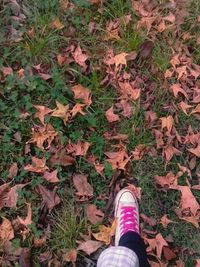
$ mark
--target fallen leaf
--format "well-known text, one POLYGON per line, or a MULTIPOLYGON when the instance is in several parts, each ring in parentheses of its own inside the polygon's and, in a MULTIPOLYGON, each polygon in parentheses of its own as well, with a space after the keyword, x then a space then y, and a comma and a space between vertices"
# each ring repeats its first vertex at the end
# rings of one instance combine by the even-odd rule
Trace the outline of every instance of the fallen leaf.
POLYGON ((25 184, 18 184, 14 186, 9 189, 5 186, 6 190, 5 192, 4 190, 4 194, 1 196, 0 205, 0 209, 4 207, 15 208, 16 208, 18 199, 18 191, 22 189, 23 187, 27 185, 27 183, 25 184))
POLYGON ((177 255, 168 247, 165 247, 164 245, 163 249, 163 253, 166 260, 170 261, 176 258, 177 255))
POLYGON ((188 217, 184 216, 179 216, 179 218, 183 220, 193 224, 196 228, 199 228, 199 216, 186 216, 188 217))
POLYGON ((180 155, 181 153, 181 151, 180 151, 176 148, 170 145, 168 145, 164 147, 162 153, 162 154, 165 158, 167 163, 172 159, 174 155, 180 155))
POLYGON ((116 114, 114 114, 113 110, 113 106, 107 110, 105 114, 106 117, 109 123, 115 122, 120 120, 119 116, 116 114))
POLYGON ((46 165, 46 159, 44 158, 40 159, 33 156, 32 159, 32 164, 29 164, 24 167, 24 171, 25 170, 30 172, 43 173, 47 170, 48 170, 48 167, 46 165))
POLYGON ((86 214, 87 218, 92 224, 96 224, 102 222, 102 221, 104 217, 104 213, 99 209, 97 209, 96 205, 92 204, 88 205, 87 204, 86 210, 86 214))
POLYGON ((188 99, 188 95, 187 94, 183 89, 180 84, 172 84, 174 85, 170 85, 172 86, 170 87, 175 97, 176 98, 177 98, 179 93, 183 95, 183 97, 184 95, 186 99, 188 99))
POLYGON ((155 218, 146 216, 145 214, 141 213, 140 216, 144 222, 146 222, 148 225, 153 226, 157 225, 157 222, 155 218))
POLYGON ((75 263, 77 259, 77 250, 73 249, 72 249, 68 251, 63 255, 63 260, 66 262, 72 262, 73 267, 77 266, 75 264, 75 263))
POLYGON ((47 189, 43 186, 42 185, 38 185, 36 188, 36 192, 42 197, 42 208, 45 207, 49 210, 50 213, 51 211, 54 207, 60 203, 60 199, 58 195, 56 193, 56 187, 54 187, 53 191, 51 191, 47 189))
POLYGON ((156 184, 157 184, 163 188, 166 188, 167 189, 172 187, 173 185, 174 187, 177 186, 178 182, 177 181, 178 177, 176 174, 176 176, 171 172, 170 172, 165 176, 160 176, 156 175, 155 178, 155 180, 156 184))
POLYGON ((196 266, 194 267, 200 267, 200 259, 196 259, 196 266))
POLYGON ((56 183, 60 181, 57 176, 57 172, 59 171, 55 170, 51 172, 45 172, 43 175, 43 176, 48 182, 52 183, 56 183))
POLYGON ((126 66, 127 65, 127 61, 126 57, 128 54, 123 52, 119 54, 114 56, 114 58, 115 66, 118 67, 120 65, 125 65, 126 66))
POLYGON ((72 118, 78 114, 79 112, 82 116, 83 115, 87 114, 83 111, 83 108, 87 105, 83 104, 77 103, 75 105, 70 112, 72 117, 72 118))
POLYGON ((83 100, 83 103, 87 105, 90 105, 92 103, 91 98, 91 93, 89 89, 85 87, 83 87, 83 86, 79 84, 72 87, 72 92, 74 93, 74 97, 75 99, 79 99, 83 100))
POLYGON ((150 57, 153 51, 154 45, 152 41, 147 40, 143 42, 140 46, 139 50, 139 54, 142 59, 146 59, 150 57))
POLYGON ((96 240, 104 242, 107 245, 109 245, 111 241, 111 237, 114 236, 116 227, 116 221, 114 221, 111 227, 107 227, 103 225, 99 226, 99 232, 97 233, 92 233, 92 234, 96 240))
POLYGON ((71 141, 70 141, 66 148, 67 152, 72 154, 74 156, 86 156, 88 150, 90 146, 90 143, 88 142, 84 142, 78 141, 78 143, 76 144, 71 143, 71 141))
POLYGON ((62 23, 61 22, 59 18, 57 18, 53 20, 55 21, 51 22, 50 27, 50 28, 55 29, 56 29, 60 30, 64 28, 64 24, 62 23))
POLYGON ((51 79, 51 75, 46 73, 39 72, 38 74, 43 80, 47 81, 47 80, 51 79))
POLYGON ((31 259, 31 249, 29 248, 22 248, 21 253, 19 259, 19 263, 20 267, 30 267, 32 266, 31 259))
POLYGON ((39 119, 44 126, 45 122, 44 124, 45 116, 52 112, 53 110, 50 109, 44 106, 38 105, 34 105, 34 106, 37 110, 37 112, 35 114, 35 118, 39 118, 39 119))
POLYGON ((91 198, 93 195, 93 190, 92 186, 88 183, 87 178, 87 176, 82 174, 74 174, 73 177, 73 182, 74 186, 76 189, 77 190, 76 194, 79 198, 80 197, 84 199, 86 197, 87 197, 91 198))
POLYGON ((9 170, 8 177, 10 179, 14 178, 17 174, 18 172, 18 168, 17 163, 13 163, 10 168, 9 170))
POLYGON ((64 105, 60 103, 57 100, 56 102, 57 108, 55 109, 51 115, 51 116, 56 117, 63 119, 64 124, 66 125, 67 120, 68 122, 69 116, 69 105, 64 105))
POLYGON ((90 256, 90 255, 98 250, 102 245, 102 243, 98 241, 90 240, 80 243, 78 247, 77 246, 77 250, 80 250, 84 252, 88 255, 90 256))
POLYGON ((72 55, 74 59, 76 62, 77 63, 81 66, 85 68, 87 67, 86 63, 85 63, 88 58, 88 56, 82 52, 80 45, 79 47, 78 45, 74 52, 72 52, 72 55))
POLYGON ((160 222, 165 229, 166 229, 169 223, 173 223, 173 221, 169 220, 166 214, 160 219, 160 222))
POLYGON ((192 110, 191 114, 198 113, 200 113, 200 104, 199 104, 192 110))
POLYGON ((3 218, 3 221, 1 225, 0 226, 0 241, 4 243, 5 242, 12 240, 14 237, 14 231, 10 221, 6 218, 3 218))
POLYGON ((2 67, 1 70, 3 72, 4 76, 13 75, 13 71, 11 67, 2 67))
POLYGON ((20 224, 26 227, 27 227, 32 224, 32 213, 31 204, 29 203, 27 203, 27 209, 28 207, 27 216, 25 219, 22 219, 22 218, 18 216, 17 219, 20 224))
POLYGON ((169 116, 160 118, 161 122, 162 131, 165 127, 169 132, 171 132, 172 128, 174 124, 174 120, 172 116, 170 114, 169 116))
POLYGON ((129 161, 130 161, 131 157, 129 157, 125 150, 126 149, 122 147, 119 151, 115 152, 107 152, 103 153, 109 158, 106 161, 110 163, 112 166, 113 170, 118 169, 125 170, 125 167, 129 161))
POLYGON ((197 144, 199 145, 195 148, 191 148, 187 150, 190 152, 199 158, 200 156, 200 144, 197 144))
POLYGON ((168 247, 168 244, 167 243, 160 233, 158 233, 155 238, 151 239, 146 239, 149 244, 149 247, 146 249, 149 251, 155 250, 156 252, 156 254, 159 259, 161 259, 161 255, 163 250, 163 247, 168 247))
POLYGON ((75 162, 74 158, 70 156, 66 153, 65 149, 63 149, 58 151, 53 155, 52 155, 50 159, 51 163, 55 165, 68 166, 73 165, 75 162))
POLYGON ((119 103, 116 104, 116 107, 122 109, 121 115, 122 115, 126 118, 130 118, 132 116, 132 112, 133 108, 131 104, 126 100, 122 99, 119 103))
POLYGON ((182 101, 178 104, 178 105, 181 110, 187 115, 188 115, 187 110, 188 109, 192 108, 193 106, 192 105, 188 105, 188 104, 182 101))
POLYGON ((181 79, 183 75, 187 75, 187 67, 186 66, 182 66, 177 68, 176 67, 176 71, 178 74, 178 80, 180 80, 181 79))
POLYGON ((58 54, 57 57, 57 61, 59 66, 62 66, 65 62, 67 58, 66 55, 64 55, 58 54))

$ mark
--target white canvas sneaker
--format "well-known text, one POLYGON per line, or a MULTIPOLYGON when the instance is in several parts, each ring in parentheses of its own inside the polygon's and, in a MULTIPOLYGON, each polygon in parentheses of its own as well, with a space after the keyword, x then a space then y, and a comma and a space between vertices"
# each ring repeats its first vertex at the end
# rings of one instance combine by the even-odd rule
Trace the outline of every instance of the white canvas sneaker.
POLYGON ((131 231, 139 233, 139 216, 138 203, 136 198, 133 192, 128 189, 123 189, 118 192, 118 193, 115 200, 115 211, 116 227, 115 242, 115 246, 119 246, 119 241, 122 235, 123 235, 129 231, 131 231))

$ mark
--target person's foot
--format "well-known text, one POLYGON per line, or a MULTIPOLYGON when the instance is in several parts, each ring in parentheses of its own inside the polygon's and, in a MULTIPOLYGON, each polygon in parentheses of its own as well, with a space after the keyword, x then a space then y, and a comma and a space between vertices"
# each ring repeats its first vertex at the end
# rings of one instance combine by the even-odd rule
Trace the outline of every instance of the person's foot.
POLYGON ((118 192, 118 193, 115 200, 115 218, 117 223, 116 226, 115 242, 115 246, 118 246, 121 236, 130 231, 136 232, 139 233, 139 216, 138 205, 137 200, 133 192, 128 189, 123 189, 118 192))

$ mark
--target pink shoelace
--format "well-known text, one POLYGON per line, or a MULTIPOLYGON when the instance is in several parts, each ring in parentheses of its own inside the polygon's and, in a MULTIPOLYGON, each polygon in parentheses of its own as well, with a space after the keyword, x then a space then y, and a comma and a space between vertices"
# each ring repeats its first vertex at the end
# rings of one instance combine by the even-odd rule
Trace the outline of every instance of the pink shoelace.
POLYGON ((134 207, 125 206, 121 208, 120 225, 120 234, 121 236, 129 231, 133 231, 138 233, 139 230, 138 229, 137 215, 136 208, 134 207))

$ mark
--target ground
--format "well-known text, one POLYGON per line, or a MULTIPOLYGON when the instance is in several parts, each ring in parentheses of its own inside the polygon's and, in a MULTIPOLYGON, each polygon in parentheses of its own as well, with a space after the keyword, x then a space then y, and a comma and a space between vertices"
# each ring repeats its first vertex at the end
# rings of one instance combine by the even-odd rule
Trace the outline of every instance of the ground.
POLYGON ((100 252, 113 242, 113 200, 120 188, 127 186, 137 194, 141 216, 140 220, 141 234, 145 241, 152 266, 200 266, 200 237, 199 232, 200 174, 199 170, 200 144, 199 112, 200 108, 200 1, 176 1, 170 0, 140 1, 116 0, 112 1, 88 0, 49 0, 22 1, 9 0, 1 2, 0 11, 0 156, 0 215, 1 219, 0 232, 0 266, 76 266, 95 266, 96 260, 100 252))

